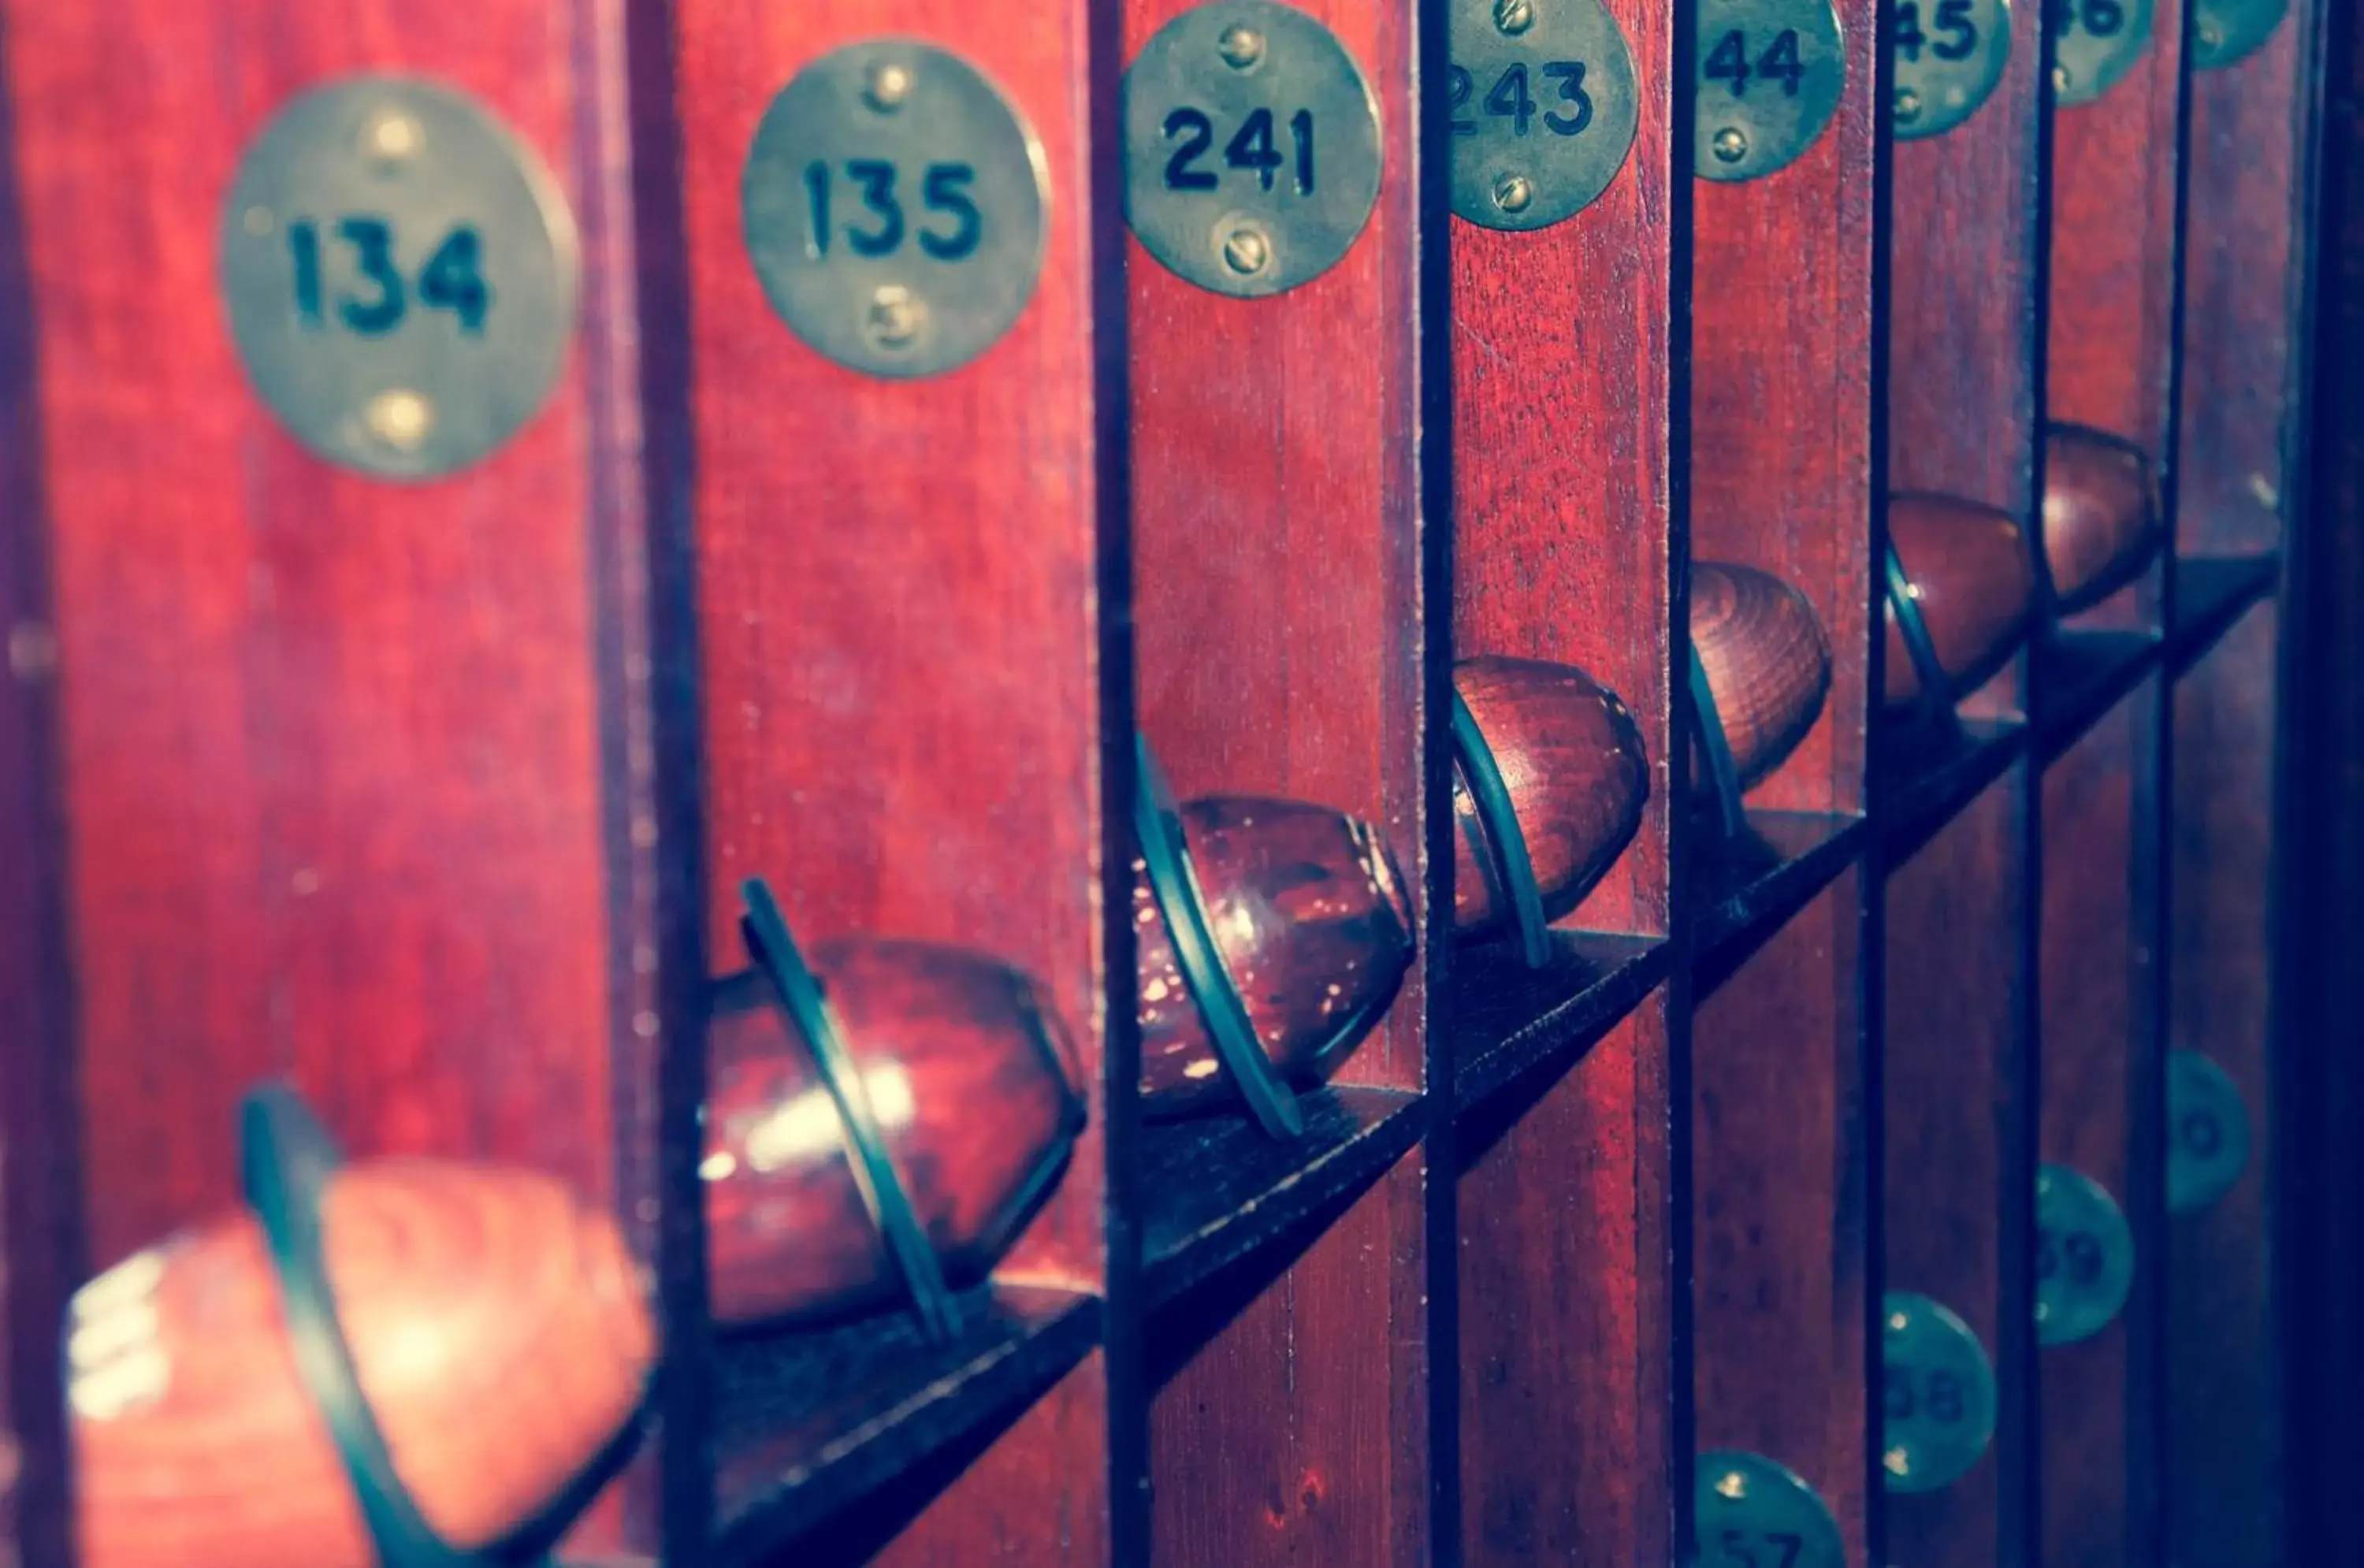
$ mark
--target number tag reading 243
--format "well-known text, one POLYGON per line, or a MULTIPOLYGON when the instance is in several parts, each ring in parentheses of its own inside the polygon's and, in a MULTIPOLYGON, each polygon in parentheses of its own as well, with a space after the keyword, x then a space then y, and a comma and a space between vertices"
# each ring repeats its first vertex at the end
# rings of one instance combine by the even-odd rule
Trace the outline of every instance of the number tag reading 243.
POLYGON ((1836 110, 1844 87, 1844 56, 1839 22, 1829 0, 1701 0, 1698 19, 1700 76, 1696 97, 1695 171, 1700 177, 1732 182, 1760 177, 1790 164, 1818 139, 1836 110))
POLYGON ((1637 133, 1638 100, 1631 53, 1614 17, 1597 0, 1450 0, 1449 110, 1451 115, 1453 211, 1468 222, 1497 229, 1533 231, 1560 222, 1597 200, 1622 167, 1637 133))
POLYGON ((2008 0, 1891 0, 1889 36, 1893 60, 1893 131, 1898 139, 1915 139, 1941 134, 1966 121, 1992 95, 2004 72, 2010 55, 2011 18, 2008 0))
POLYGON ((528 149, 473 100, 435 83, 402 76, 355 75, 294 99, 274 117, 243 157, 222 212, 221 275, 232 335, 255 389, 293 434, 322 457, 376 477, 410 481, 439 477, 477 462, 514 435, 542 405, 559 375, 574 317, 580 264, 573 219, 547 171, 528 149))

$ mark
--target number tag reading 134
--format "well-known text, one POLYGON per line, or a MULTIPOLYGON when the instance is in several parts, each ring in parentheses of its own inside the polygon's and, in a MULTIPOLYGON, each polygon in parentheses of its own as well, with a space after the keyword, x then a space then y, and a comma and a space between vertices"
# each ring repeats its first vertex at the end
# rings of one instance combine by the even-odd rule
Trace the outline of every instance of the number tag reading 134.
POLYGON ((1729 182, 1760 177, 1789 165, 1811 146, 1831 121, 1844 89, 1845 66, 1839 21, 1829 0, 1701 0, 1698 17, 1700 72, 1696 100, 1695 172, 1701 177, 1729 182))
POLYGON ((1898 139, 1914 139, 1940 135, 1968 119, 1994 93, 2009 61, 2012 20, 2007 0, 1893 0, 1890 12, 1890 36, 1893 62, 1893 131, 1898 139))
POLYGON ((472 99, 433 83, 401 76, 352 75, 285 105, 242 157, 222 213, 221 278, 231 333, 255 390, 294 435, 322 458, 380 478, 415 481, 440 477, 476 462, 509 439, 540 409, 558 378, 574 320, 580 263, 574 220, 547 170, 523 144, 472 99))
POLYGON ((1694 1518, 1701 1568, 1845 1568, 1844 1546, 1836 1524, 1820 1497, 1805 1481, 1784 1466, 1759 1454, 1739 1451, 1701 1452, 1696 1464, 1694 1518))

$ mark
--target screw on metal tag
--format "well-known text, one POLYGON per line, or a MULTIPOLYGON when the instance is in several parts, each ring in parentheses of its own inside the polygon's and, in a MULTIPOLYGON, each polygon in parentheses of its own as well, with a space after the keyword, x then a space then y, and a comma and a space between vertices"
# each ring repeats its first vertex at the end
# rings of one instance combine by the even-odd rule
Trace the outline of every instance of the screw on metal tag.
POLYGON ((1146 42, 1124 74, 1123 101, 1128 221, 1148 251, 1176 275, 1210 292, 1244 298, 1277 295, 1319 276, 1342 259, 1366 225, 1380 189, 1382 150, 1377 102, 1360 67, 1327 27, 1300 10, 1267 0, 1213 0, 1176 16, 1146 42))
POLYGON ((1759 1454, 1739 1451, 1701 1452, 1696 1463, 1695 1529, 1703 1568, 1845 1568, 1845 1548, 1835 1522, 1813 1489, 1790 1469, 1759 1454))
POLYGON ((379 478, 416 482, 443 476, 478 462, 512 437, 544 404, 561 372, 575 318, 581 261, 573 217, 552 175, 531 150, 474 100, 430 81, 360 73, 308 92, 284 106, 243 154, 224 206, 220 240, 221 284, 232 336, 253 388, 296 438, 324 459, 379 478))
POLYGON ((2114 1320, 2128 1297, 2134 1273, 2134 1244, 2130 1229, 2117 1203, 2102 1186, 2070 1167, 2049 1163, 2040 1166, 2036 1180, 2036 1238, 2035 1313, 2039 1344, 2057 1347, 2089 1339, 2114 1320))
POLYGON ((1616 18, 1597 0, 1450 0, 1449 106, 1453 149, 1451 184, 1453 212, 1471 223, 1503 230, 1536 230, 1564 220, 1596 200, 1622 168, 1637 132, 1639 104, 1632 56, 1616 18))
POLYGON ((1700 64, 1695 118, 1695 173, 1701 178, 1738 182, 1768 174, 1794 161, 1819 138, 1836 110, 1845 82, 1840 22, 1829 0, 1699 0, 1697 51, 1700 64))
POLYGON ((1883 1381, 1882 1458, 1886 1490, 1901 1494, 1928 1493, 1949 1485, 1977 1465, 1991 1440, 1997 1418, 1997 1387, 1991 1363, 1974 1332, 1957 1315, 1927 1296, 1892 1290, 1883 1296, 1882 1373, 1883 1381))
POLYGON ((848 44, 808 63, 775 95, 757 126, 742 177, 744 242, 772 307, 802 341, 842 366, 879 377, 917 378, 947 373, 974 360, 1009 331, 1035 293, 1045 251, 1049 183, 1046 155, 1032 130, 998 87, 960 57, 926 43, 891 39, 848 44))
POLYGON ((2200 1052, 2180 1049, 2169 1051, 2167 1062, 2169 1131, 2167 1171, 2167 1205, 2171 1213, 2185 1214, 2203 1209, 2222 1198, 2238 1180, 2249 1158, 2250 1136, 2247 1109, 2240 1089, 2222 1067, 2200 1052))
POLYGON ((2236 63, 2258 50, 2275 32, 2287 10, 2289 0, 2198 0, 2194 6, 2193 65, 2197 69, 2220 69, 2236 63))
POLYGON ((2005 72, 2011 51, 2012 17, 2008 0, 1893 0, 1890 35, 1893 66, 1892 102, 1894 136, 1901 140, 1938 136, 1966 121, 1991 96, 2005 72))
POLYGON ((2101 96, 2127 74, 2149 43, 2153 22, 2153 0, 2045 0, 2046 14, 2055 37, 2053 80, 2057 103, 2062 106, 2079 106, 2101 96))

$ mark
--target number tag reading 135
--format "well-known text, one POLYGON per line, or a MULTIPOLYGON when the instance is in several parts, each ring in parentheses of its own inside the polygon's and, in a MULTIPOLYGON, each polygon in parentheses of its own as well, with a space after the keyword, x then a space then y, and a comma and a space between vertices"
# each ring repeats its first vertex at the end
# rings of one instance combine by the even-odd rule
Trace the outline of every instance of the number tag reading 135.
POLYGON ((1696 100, 1695 172, 1701 177, 1729 182, 1756 178, 1783 168, 1801 155, 1829 125, 1844 89, 1845 63, 1839 22, 1829 0, 1701 0, 1698 20, 1700 74, 1696 100))
POLYGON ((243 156, 222 211, 221 278, 231 333, 254 388, 293 434, 321 457, 379 478, 425 481, 477 462, 516 433, 544 403, 560 373, 574 318, 580 265, 574 220, 548 172, 523 144, 470 98, 436 83, 403 76, 356 75, 299 96, 283 108, 243 156))
POLYGON ((1558 223, 1596 201, 1622 167, 1636 135, 1639 109, 1632 57, 1617 21, 1598 0, 1449 0, 1452 210, 1468 222, 1497 229, 1533 231, 1558 223))
POLYGON ((2012 20, 2007 0, 1893 0, 1890 12, 1890 36, 1893 64, 1892 99, 1894 135, 1900 139, 1914 139, 1940 135, 1968 119, 1994 93, 2009 61, 2012 20))

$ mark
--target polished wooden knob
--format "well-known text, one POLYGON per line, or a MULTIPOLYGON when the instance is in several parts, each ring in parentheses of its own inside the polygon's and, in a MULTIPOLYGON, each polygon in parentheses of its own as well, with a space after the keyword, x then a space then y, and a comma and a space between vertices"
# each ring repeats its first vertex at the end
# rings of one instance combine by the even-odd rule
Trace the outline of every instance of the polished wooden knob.
MULTIPOLYGON (((1281 1078, 1301 1086, 1323 1080, 1352 1052, 1391 1004, 1413 951, 1411 914, 1394 860, 1370 827, 1342 812, 1295 801, 1211 795, 1186 803, 1179 809, 1211 934, 1259 1044, 1281 1078)), ((1236 1095, 1180 968, 1144 864, 1136 863, 1134 894, 1143 1106, 1153 1117, 1185 1114, 1236 1095)))
MULTIPOLYGON (((1913 592, 1913 600, 1948 683, 1942 698, 1949 703, 1982 685, 2006 663, 2024 635, 2035 595, 2035 574, 2024 530, 2009 513, 1950 495, 1908 492, 1891 496, 1887 515, 1891 540, 1913 592)), ((1886 628, 1884 700, 1891 707, 1909 706, 1922 697, 1921 680, 1899 625, 1896 608, 1883 595, 1886 628)))
MULTIPOLYGON (((1832 673, 1827 642, 1812 606, 1798 589, 1762 571, 1734 564, 1695 562, 1691 569, 1690 638, 1703 665, 1741 785, 1747 789, 1773 771, 1805 737, 1820 713, 1832 673)), ((1694 740, 1692 775, 1695 790, 1708 789, 1710 775, 1694 740)))
MULTIPOLYGON (((1455 667, 1455 685, 1477 723, 1510 798, 1548 920, 1575 909, 1616 860, 1639 827, 1649 789, 1649 764, 1636 724, 1621 699, 1575 667, 1544 662, 1489 656, 1462 661, 1455 667)), ((1453 795, 1455 821, 1455 929, 1466 935, 1491 931, 1511 918, 1509 895, 1495 885, 1493 847, 1466 782, 1456 769, 1453 795)))
MULTIPOLYGON (((426 1521, 456 1548, 485 1546, 535 1518, 612 1441, 636 1410, 655 1350, 642 1282, 614 1222, 544 1174, 506 1168, 407 1160, 351 1164, 329 1177, 319 1212, 326 1275, 362 1391, 385 1439, 394 1466, 426 1521)), ((376 1562, 342 1464, 299 1373, 284 1328, 279 1287, 258 1221, 245 1214, 182 1234, 121 1262, 75 1295, 64 1330, 83 1568, 362 1568, 376 1562)))
MULTIPOLYGON (((852 939, 814 944, 807 953, 884 1137, 887 1153, 953 1289, 984 1279, 1055 1184, 1085 1121, 1074 1052, 1054 1015, 1025 974, 977 952, 910 941, 852 939)), ((905 1289, 887 1241, 868 1215, 838 1109, 808 1050, 762 981, 747 973, 721 983, 710 1029, 704 1163, 712 1314, 724 1323, 819 1321, 899 1300, 905 1289)))
POLYGON ((2136 578, 2161 543, 2160 516, 2150 462, 2139 447, 2119 437, 2080 426, 2054 423, 2046 431, 2045 491, 2042 506, 2044 549, 2059 613, 2070 614, 2091 606, 2136 578))

